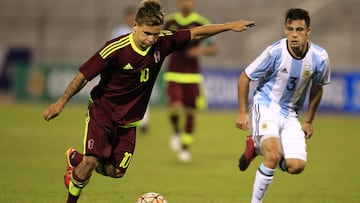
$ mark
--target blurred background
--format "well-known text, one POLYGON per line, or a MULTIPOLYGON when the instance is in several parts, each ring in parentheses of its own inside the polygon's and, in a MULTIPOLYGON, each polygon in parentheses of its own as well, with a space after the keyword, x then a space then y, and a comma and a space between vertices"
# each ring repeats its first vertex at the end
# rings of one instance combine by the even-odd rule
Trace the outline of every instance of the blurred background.
MULTIPOLYGON (((241 33, 228 32, 217 35, 214 39, 219 50, 216 56, 202 58, 202 68, 205 79, 204 87, 210 110, 199 113, 195 145, 193 151, 193 162, 189 164, 178 163, 175 155, 167 147, 172 130, 167 119, 168 112, 165 108, 164 83, 160 75, 153 92, 150 119, 150 132, 146 135, 139 133, 136 152, 131 167, 125 178, 120 181, 94 175, 82 198, 82 202, 133 202, 140 194, 150 191, 161 192, 171 203, 184 202, 188 203, 209 202, 250 202, 253 175, 262 159, 258 157, 245 174, 238 172, 237 161, 243 149, 245 137, 249 133, 235 128, 237 98, 237 80, 240 72, 268 46, 283 37, 284 14, 289 7, 302 7, 310 12, 312 30, 310 40, 325 48, 329 54, 333 71, 330 85, 326 86, 316 122, 316 134, 308 143, 308 169, 300 176, 291 176, 279 172, 267 198, 267 202, 330 203, 359 203, 360 177, 358 173, 360 102, 360 29, 359 0, 197 0, 196 11, 207 17, 213 24, 240 19, 256 20, 256 27, 241 33), (292 186, 296 182, 296 191, 292 186)), ((61 115, 49 124, 42 119, 42 110, 61 95, 81 65, 107 41, 116 27, 123 23, 124 9, 129 6, 137 6, 140 0, 0 0, 0 161, 1 165, 0 182, 0 202, 32 203, 47 202, 64 202, 66 191, 63 185, 64 161, 63 153, 67 147, 82 148, 83 120, 90 89, 96 82, 96 78, 73 98, 61 115)), ((176 12, 176 0, 161 0, 166 13, 176 12)))
MULTIPOLYGON (((344 0, 340 1, 330 0, 274 0, 270 1, 260 0, 253 1, 239 0, 213 1, 197 0, 196 11, 204 15, 213 23, 218 23, 240 19, 255 20, 257 24, 255 28, 242 33, 228 32, 215 37, 219 52, 215 57, 202 57, 202 66, 205 77, 205 87, 210 108, 234 108, 236 104, 236 82, 238 75, 243 68, 253 60, 269 45, 283 37, 283 17, 287 9, 291 7, 300 7, 309 11, 313 30, 309 39, 328 50, 333 72, 332 83, 326 90, 320 110, 333 111, 360 112, 360 42, 358 38, 360 18, 357 11, 360 7, 358 0, 344 0)), ((122 22, 125 7, 138 5, 139 1, 131 0, 78 0, 74 1, 68 0, 57 1, 51 0, 0 0, 0 87, 3 101, 8 100, 32 101, 53 100, 62 94, 67 84, 72 78, 78 67, 84 62, 109 39, 114 28, 122 22)), ((162 81, 155 88, 152 102, 155 106, 164 104, 162 81)), ((162 0, 165 13, 172 13, 177 9, 175 0, 162 0)), ((81 100, 88 97, 89 86, 75 98, 81 100)))

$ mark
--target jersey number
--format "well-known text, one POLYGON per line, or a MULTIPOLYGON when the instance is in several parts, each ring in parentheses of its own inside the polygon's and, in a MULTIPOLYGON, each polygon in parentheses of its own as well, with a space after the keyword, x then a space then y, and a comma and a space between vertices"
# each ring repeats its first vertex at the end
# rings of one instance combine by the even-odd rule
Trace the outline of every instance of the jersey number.
POLYGON ((129 166, 132 156, 132 154, 128 152, 125 152, 124 155, 124 157, 119 165, 119 167, 123 168, 127 168, 129 166))
POLYGON ((140 77, 140 82, 147 82, 149 79, 149 68, 144 68, 146 69, 141 70, 140 77))
POLYGON ((296 77, 290 77, 290 81, 288 85, 287 86, 287 90, 291 91, 295 89, 296 85, 296 82, 298 78, 296 77))

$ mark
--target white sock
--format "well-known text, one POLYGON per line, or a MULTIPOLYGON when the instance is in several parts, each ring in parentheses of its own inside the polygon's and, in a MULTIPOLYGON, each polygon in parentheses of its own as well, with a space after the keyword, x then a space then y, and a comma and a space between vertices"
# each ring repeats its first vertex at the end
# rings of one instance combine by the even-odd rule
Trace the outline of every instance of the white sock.
POLYGON ((273 179, 273 175, 275 170, 266 167, 262 164, 261 164, 256 173, 255 180, 253 187, 253 190, 252 199, 251 203, 261 203, 263 198, 264 197, 267 190, 273 179))

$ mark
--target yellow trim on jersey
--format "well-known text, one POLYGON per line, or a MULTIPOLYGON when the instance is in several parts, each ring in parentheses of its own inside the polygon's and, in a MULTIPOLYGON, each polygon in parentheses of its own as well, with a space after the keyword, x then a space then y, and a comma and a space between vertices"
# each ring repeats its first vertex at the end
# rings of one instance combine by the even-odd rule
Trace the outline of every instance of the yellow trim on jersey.
POLYGON ((141 125, 142 121, 143 120, 138 120, 140 121, 137 121, 130 123, 126 125, 119 125, 119 127, 124 128, 128 128, 135 127, 141 125))
POLYGON ((135 43, 133 38, 133 34, 132 32, 129 36, 131 46, 135 52, 136 52, 142 56, 146 56, 151 47, 151 46, 149 47, 145 50, 144 51, 138 48, 135 43))
POLYGON ((100 56, 104 59, 108 57, 111 54, 117 50, 122 48, 130 44, 130 35, 127 36, 116 41, 111 43, 105 47, 99 52, 100 56))
POLYGON ((164 80, 168 82, 175 82, 179 83, 188 84, 194 83, 198 84, 202 83, 203 80, 203 76, 201 74, 197 73, 184 73, 170 72, 166 72, 164 75, 164 80))
POLYGON ((173 35, 173 32, 169 30, 163 30, 161 31, 159 36, 166 36, 173 35))
POLYGON ((202 25, 205 25, 210 24, 210 21, 198 13, 196 12, 191 13, 189 16, 185 17, 180 12, 176 12, 176 13, 171 14, 166 18, 166 22, 173 20, 174 20, 181 26, 185 26, 196 22, 202 25))

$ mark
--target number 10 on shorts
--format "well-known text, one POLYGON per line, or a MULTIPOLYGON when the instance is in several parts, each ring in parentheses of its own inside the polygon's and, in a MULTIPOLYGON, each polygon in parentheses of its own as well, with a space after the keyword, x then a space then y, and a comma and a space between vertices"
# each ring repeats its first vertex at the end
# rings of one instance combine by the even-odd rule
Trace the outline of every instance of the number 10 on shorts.
POLYGON ((128 152, 125 152, 124 155, 124 157, 119 165, 119 167, 123 168, 127 168, 129 166, 132 156, 132 154, 128 152))

